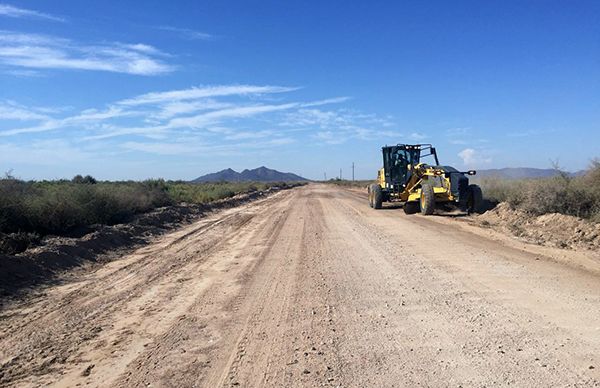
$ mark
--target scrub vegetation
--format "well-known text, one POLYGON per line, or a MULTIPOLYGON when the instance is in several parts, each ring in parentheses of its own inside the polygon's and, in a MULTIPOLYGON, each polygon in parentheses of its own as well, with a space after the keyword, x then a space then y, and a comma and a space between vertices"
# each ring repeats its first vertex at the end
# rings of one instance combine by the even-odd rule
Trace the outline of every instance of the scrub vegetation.
POLYGON ((556 213, 578 217, 600 223, 600 159, 596 159, 591 162, 590 168, 583 174, 578 176, 573 176, 557 168, 559 174, 553 178, 513 180, 486 178, 481 181, 484 195, 486 199, 496 202, 507 202, 512 208, 523 211, 536 216, 552 213, 556 213))
POLYGON ((42 236, 50 234, 59 235, 66 234, 78 228, 96 224, 111 225, 126 222, 134 215, 150 211, 156 208, 184 203, 193 204, 204 204, 217 200, 232 197, 237 194, 263 190, 276 186, 288 188, 291 184, 283 182, 271 183, 240 182, 200 183, 196 184, 179 181, 149 180, 140 182, 130 181, 113 182, 99 181, 90 176, 83 177, 79 175, 70 180, 46 181, 24 181, 7 174, 0 182, 0 234, 16 233, 35 234, 42 236))
POLYGON ((345 187, 350 187, 365 188, 369 185, 375 182, 373 181, 375 180, 354 180, 356 181, 348 180, 344 180, 338 178, 332 179, 323 182, 327 183, 345 187))

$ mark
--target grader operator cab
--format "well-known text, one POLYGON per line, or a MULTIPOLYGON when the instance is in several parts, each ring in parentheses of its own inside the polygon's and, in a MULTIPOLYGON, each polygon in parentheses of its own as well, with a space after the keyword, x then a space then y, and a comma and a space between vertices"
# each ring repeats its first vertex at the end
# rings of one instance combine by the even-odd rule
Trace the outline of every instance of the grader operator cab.
POLYGON ((483 201, 481 187, 469 183, 468 175, 476 175, 474 170, 460 172, 451 166, 440 166, 435 147, 430 144, 419 144, 415 145, 399 144, 394 146, 386 146, 382 148, 383 160, 383 168, 378 171, 377 183, 373 184, 368 187, 370 207, 381 210, 383 202, 403 202, 404 213, 411 214, 420 212, 425 215, 432 215, 437 205, 453 205, 466 212, 480 212, 483 201), (434 164, 428 164, 421 161, 428 156, 434 164))

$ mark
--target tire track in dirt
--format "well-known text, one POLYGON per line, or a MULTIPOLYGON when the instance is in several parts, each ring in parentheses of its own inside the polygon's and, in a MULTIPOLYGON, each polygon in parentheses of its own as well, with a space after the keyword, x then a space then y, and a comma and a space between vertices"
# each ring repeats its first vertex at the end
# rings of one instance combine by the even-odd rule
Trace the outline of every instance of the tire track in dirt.
MULTIPOLYGON (((220 248, 207 260, 215 273, 206 275, 216 278, 210 289, 194 302, 180 319, 160 338, 153 343, 145 353, 139 355, 133 366, 116 385, 142 386, 152 382, 161 382, 166 385, 180 386, 204 384, 205 377, 212 370, 220 367, 223 362, 221 352, 215 355, 214 344, 218 342, 220 350, 231 345, 229 326, 233 314, 239 315, 239 303, 236 299, 243 299, 246 294, 244 280, 251 277, 262 264, 264 257, 263 251, 272 247, 280 232, 281 226, 288 217, 288 211, 272 211, 271 217, 258 220, 254 225, 249 225, 247 230, 236 231, 235 235, 227 236, 225 245, 220 248)), ((281 205, 287 206, 287 201, 281 205)))
POLYGON ((233 234, 245 226, 261 209, 290 195, 282 192, 258 203, 227 211, 159 239, 158 243, 141 249, 90 274, 84 274, 82 281, 49 290, 44 300, 32 301, 29 308, 18 312, 19 305, 13 310, 3 311, 2 317, 23 318, 10 320, 0 331, 2 376, 0 382, 19 381, 23 378, 24 383, 36 375, 32 380, 45 384, 52 383, 58 373, 74 380, 89 365, 94 365, 94 376, 102 375, 100 364, 107 363, 108 374, 112 375, 144 349, 153 340, 153 335, 168 327, 168 322, 174 319, 185 310, 186 299, 201 294, 208 284, 201 278, 199 282, 192 281, 194 276, 202 275, 204 263, 210 252, 219 250, 226 241, 221 237, 233 234), (247 214, 246 209, 257 209, 247 214), (90 354, 102 360, 97 362, 90 354), (96 348, 104 351, 97 354, 96 348), (188 229, 195 230, 191 235, 188 229))

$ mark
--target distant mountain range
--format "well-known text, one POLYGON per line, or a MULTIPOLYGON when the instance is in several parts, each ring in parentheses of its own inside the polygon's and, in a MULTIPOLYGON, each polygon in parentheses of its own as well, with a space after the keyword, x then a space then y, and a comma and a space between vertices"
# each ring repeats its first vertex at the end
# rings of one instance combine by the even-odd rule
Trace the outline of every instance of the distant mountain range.
MULTIPOLYGON (((282 172, 262 166, 251 170, 245 169, 240 173, 230 168, 196 178, 191 182, 214 182, 227 181, 231 182, 250 181, 260 182, 291 181, 307 181, 309 180, 296 174, 282 172)), ((524 167, 522 168, 511 168, 489 169, 477 170, 476 178, 524 179, 553 177, 559 174, 555 169, 550 169, 528 168, 524 167)), ((568 173, 572 176, 582 175, 585 171, 580 171, 573 173, 568 173)))
MULTIPOLYGON (((503 168, 499 169, 477 170, 477 176, 481 178, 487 178, 492 177, 506 179, 515 179, 538 178, 546 178, 556 176, 559 174, 555 169, 524 168, 523 168, 503 168)), ((577 176, 582 174, 585 172, 583 171, 568 174, 572 176, 577 176)))
POLYGON ((248 181, 260 182, 293 181, 307 181, 307 179, 295 174, 281 172, 262 166, 252 170, 246 169, 240 173, 230 168, 213 173, 207 174, 197 178, 192 181, 197 183, 202 182, 214 182, 227 181, 231 182, 248 181))

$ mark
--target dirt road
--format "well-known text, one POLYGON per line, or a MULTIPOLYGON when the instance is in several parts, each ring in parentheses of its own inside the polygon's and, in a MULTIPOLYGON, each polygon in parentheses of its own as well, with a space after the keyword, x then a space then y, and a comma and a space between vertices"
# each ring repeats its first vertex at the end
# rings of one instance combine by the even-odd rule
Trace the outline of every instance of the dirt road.
POLYGON ((455 220, 441 217, 405 216, 401 209, 375 211, 368 207, 364 194, 322 185, 312 185, 279 193, 243 207, 226 210, 158 239, 155 243, 91 271, 80 271, 73 281, 46 289, 44 294, 0 311, 0 385, 7 386, 241 386, 285 387, 290 386, 394 387, 435 386, 600 386, 600 259, 587 254, 527 246, 489 231, 478 232, 455 220))

